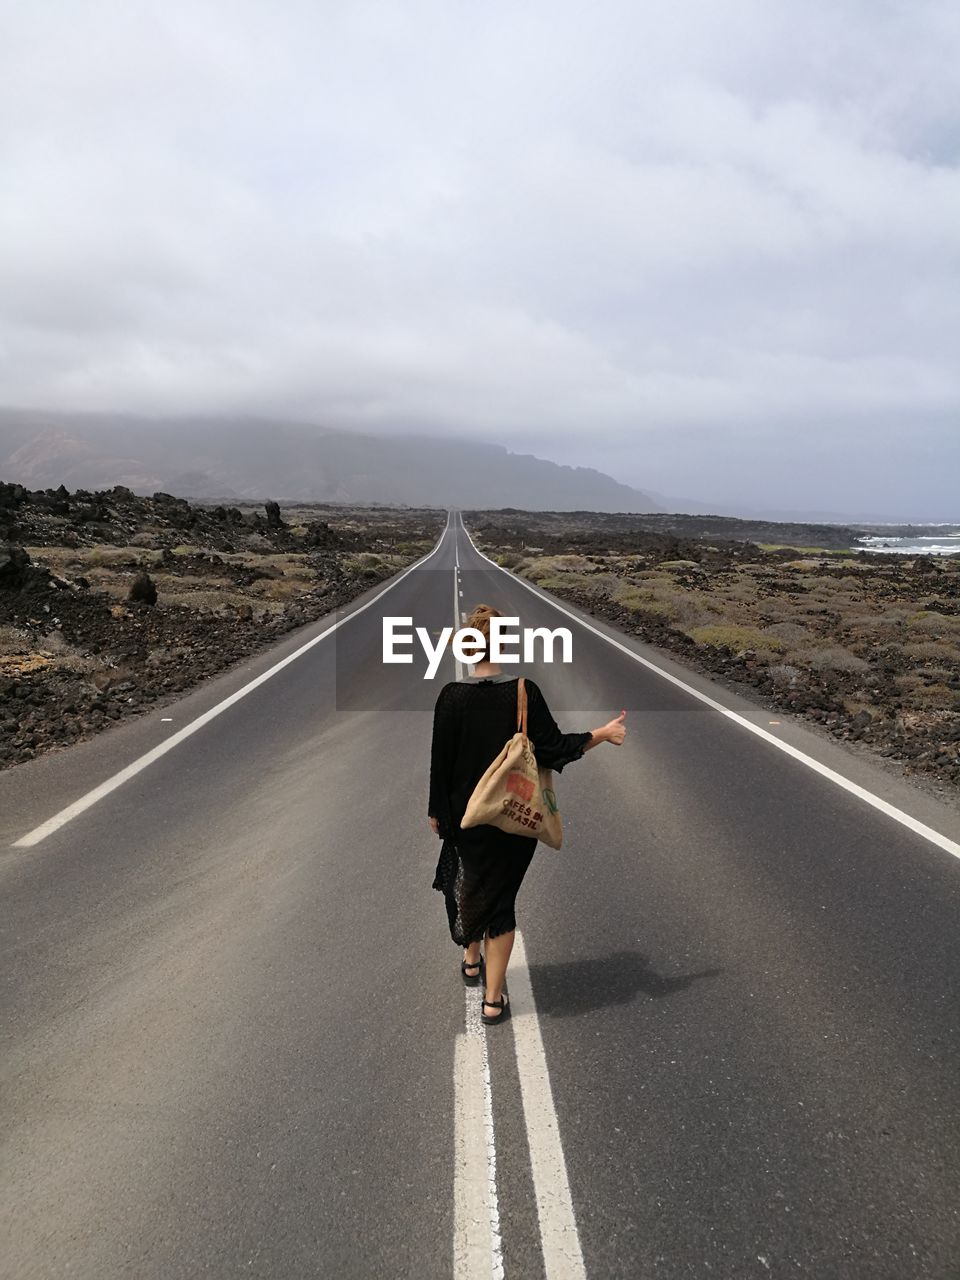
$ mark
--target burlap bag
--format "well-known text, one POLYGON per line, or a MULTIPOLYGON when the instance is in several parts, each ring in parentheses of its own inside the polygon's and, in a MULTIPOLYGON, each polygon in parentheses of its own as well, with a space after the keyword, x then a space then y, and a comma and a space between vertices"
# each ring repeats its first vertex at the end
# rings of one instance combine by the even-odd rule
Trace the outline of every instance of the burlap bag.
POLYGON ((479 780, 468 802, 460 827, 466 828, 489 824, 508 833, 534 837, 555 849, 560 849, 562 841, 562 824, 553 787, 552 770, 538 767, 532 743, 527 736, 527 697, 524 680, 520 677, 518 684, 517 730, 479 780))

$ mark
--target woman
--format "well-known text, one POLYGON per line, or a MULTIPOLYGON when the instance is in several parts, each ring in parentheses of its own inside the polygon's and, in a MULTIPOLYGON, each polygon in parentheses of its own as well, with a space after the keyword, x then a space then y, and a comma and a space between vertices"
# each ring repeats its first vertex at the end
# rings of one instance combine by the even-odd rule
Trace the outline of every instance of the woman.
MULTIPOLYGON (((460 970, 467 985, 475 985, 485 976, 481 1017, 488 1025, 507 1016, 509 1006, 502 989, 515 935, 515 899, 536 847, 536 838, 506 833, 488 824, 461 830, 459 825, 477 782, 516 730, 517 676, 504 675, 485 650, 470 675, 441 689, 435 708, 432 743, 428 818, 431 828, 443 841, 433 886, 444 894, 451 936, 465 950, 460 970), (486 956, 479 949, 486 939, 486 956)), ((603 741, 620 745, 625 738, 624 713, 597 730, 566 734, 559 730, 536 683, 525 677, 528 700, 528 731, 539 765, 557 771, 603 741)), ((465 625, 480 631, 489 645, 490 618, 504 616, 490 605, 476 605, 465 625)))

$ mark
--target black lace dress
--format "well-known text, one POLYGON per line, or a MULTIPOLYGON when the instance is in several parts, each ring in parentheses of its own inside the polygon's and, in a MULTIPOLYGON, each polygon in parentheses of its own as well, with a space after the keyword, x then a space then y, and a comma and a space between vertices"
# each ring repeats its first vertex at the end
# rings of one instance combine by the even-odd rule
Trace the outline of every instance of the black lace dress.
MULTIPOLYGON (((472 677, 446 684, 438 695, 434 713, 428 815, 437 818, 442 842, 433 887, 444 894, 451 936, 460 947, 481 939, 487 931, 492 937, 516 928, 515 899, 537 844, 536 838, 505 833, 487 824, 462 830, 459 825, 475 785, 516 729, 517 676, 500 675, 479 679, 472 677)), ((561 733, 536 683, 527 677, 528 730, 539 764, 559 772, 568 763, 581 757, 591 733, 561 733)))

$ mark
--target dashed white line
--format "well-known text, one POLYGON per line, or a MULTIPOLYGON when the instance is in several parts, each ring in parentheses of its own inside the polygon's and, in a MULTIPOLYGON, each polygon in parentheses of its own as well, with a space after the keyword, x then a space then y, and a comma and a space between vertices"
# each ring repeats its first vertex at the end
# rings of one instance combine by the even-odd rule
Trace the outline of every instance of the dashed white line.
MULTIPOLYGON (((453 588, 454 592, 453 601, 453 608, 454 628, 458 630, 460 623, 459 596, 462 596, 462 592, 458 592, 458 570, 454 567, 453 574, 453 588)), ((460 660, 454 657, 456 681, 461 681, 463 678, 463 665, 460 660)))

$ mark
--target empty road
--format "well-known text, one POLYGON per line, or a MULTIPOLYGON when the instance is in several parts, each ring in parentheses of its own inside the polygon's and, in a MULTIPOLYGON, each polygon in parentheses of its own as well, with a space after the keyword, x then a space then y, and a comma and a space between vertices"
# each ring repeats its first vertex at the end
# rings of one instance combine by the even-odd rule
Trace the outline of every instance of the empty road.
POLYGON ((479 555, 454 512, 436 549, 410 572, 170 705, 71 749, 0 774, 0 966, 3 986, 0 1133, 0 1272, 7 1280, 211 1277, 628 1278, 955 1280, 960 1273, 960 825, 957 813, 872 763, 682 669, 646 647, 558 607, 479 555), (520 941, 508 980, 514 1019, 482 1030, 432 880, 438 848, 425 820, 431 705, 455 667, 449 655, 431 684, 419 652, 410 667, 381 664, 381 617, 406 616, 435 633, 481 599, 533 625, 572 629, 572 665, 529 665, 564 730, 590 729, 627 708, 627 744, 598 747, 557 780, 567 837, 560 853, 540 845, 519 898, 520 941))

